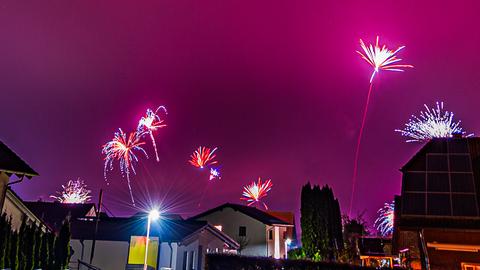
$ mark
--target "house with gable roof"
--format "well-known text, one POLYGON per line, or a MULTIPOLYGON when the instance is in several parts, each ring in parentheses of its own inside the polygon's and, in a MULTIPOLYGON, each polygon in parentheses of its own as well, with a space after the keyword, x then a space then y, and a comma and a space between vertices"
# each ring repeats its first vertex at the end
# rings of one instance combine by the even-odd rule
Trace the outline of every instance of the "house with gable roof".
POLYGON ((226 203, 219 206, 199 214, 190 218, 190 220, 195 220, 206 221, 232 238, 241 245, 239 251, 242 255, 253 256, 260 256, 278 258, 284 258, 286 253, 288 239, 288 229, 294 227, 293 224, 254 207, 247 206, 229 203, 226 203))

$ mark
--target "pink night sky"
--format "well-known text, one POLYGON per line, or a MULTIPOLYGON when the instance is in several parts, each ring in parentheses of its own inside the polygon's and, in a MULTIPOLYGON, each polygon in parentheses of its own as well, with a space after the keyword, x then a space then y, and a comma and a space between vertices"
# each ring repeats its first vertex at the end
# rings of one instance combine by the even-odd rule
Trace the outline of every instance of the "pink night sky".
POLYGON ((404 62, 416 66, 404 73, 382 72, 376 77, 362 144, 353 213, 363 213, 371 224, 378 209, 400 192, 401 175, 398 169, 421 147, 420 143, 407 143, 394 129, 399 128, 426 103, 430 105, 442 100, 468 132, 479 133, 480 70, 478 66, 480 37, 480 1, 446 2, 436 1, 183 1, 3 1, 0 5, 0 88, 1 94, 0 121, 2 125, 0 138, 42 175, 13 186, 25 200, 49 199, 67 180, 79 177, 92 189, 95 202, 100 188, 105 190, 105 205, 117 215, 133 213, 125 180, 119 174, 118 166, 109 174, 110 186, 105 186, 101 148, 119 127, 127 131, 133 130, 146 109, 164 105, 168 108, 167 127, 155 133, 161 162, 157 163, 149 139, 146 147, 151 159, 139 162, 133 186, 136 199, 143 206, 160 201, 187 216, 225 202, 245 203, 239 200, 243 186, 259 178, 272 179, 273 187, 265 201, 273 209, 299 212, 301 186, 307 182, 332 186, 343 210, 348 211, 355 146, 372 69, 356 54, 359 38, 372 43, 376 35, 390 47, 407 46, 400 54, 404 62), (200 171, 187 163, 190 154, 200 145, 219 147, 217 158, 222 166, 222 180, 208 182, 208 171, 200 171))

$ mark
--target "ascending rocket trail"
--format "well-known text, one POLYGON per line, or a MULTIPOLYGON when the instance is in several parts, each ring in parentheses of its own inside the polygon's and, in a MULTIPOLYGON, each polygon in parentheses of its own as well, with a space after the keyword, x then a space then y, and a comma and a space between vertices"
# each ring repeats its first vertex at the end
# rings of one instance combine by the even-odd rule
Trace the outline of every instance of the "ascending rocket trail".
POLYGON ((384 45, 380 47, 379 44, 379 37, 377 36, 375 45, 370 44, 367 47, 361 38, 360 41, 360 45, 363 51, 364 52, 356 51, 365 61, 371 65, 374 69, 370 78, 370 83, 362 119, 361 126, 359 132, 355 151, 351 195, 349 205, 349 215, 350 217, 352 208, 358 171, 358 163, 360 152, 361 141, 365 125, 373 84, 373 80, 376 74, 381 70, 403 72, 403 68, 413 68, 413 65, 403 64, 398 64, 402 59, 397 58, 396 54, 406 46, 401 46, 395 50, 390 50, 384 45))

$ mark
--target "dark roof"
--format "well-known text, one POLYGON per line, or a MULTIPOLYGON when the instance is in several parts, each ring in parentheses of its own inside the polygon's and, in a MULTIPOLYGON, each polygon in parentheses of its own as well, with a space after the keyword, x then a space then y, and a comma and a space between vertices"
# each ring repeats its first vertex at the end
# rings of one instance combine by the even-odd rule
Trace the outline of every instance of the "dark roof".
POLYGON ((405 171, 409 169, 409 167, 413 165, 416 161, 424 156, 428 153, 444 153, 448 150, 446 150, 445 142, 450 141, 464 141, 469 142, 470 154, 475 154, 476 157, 479 153, 480 147, 480 138, 476 137, 462 138, 453 137, 451 138, 435 138, 430 140, 421 147, 415 154, 399 171, 405 171))
POLYGON ((83 204, 67 204, 56 202, 29 201, 28 201, 23 202, 33 213, 40 218, 54 230, 58 231, 66 217, 69 216, 73 219, 86 217, 86 216, 92 209, 95 209, 95 204, 91 203, 83 204))
POLYGON ((236 211, 238 211, 265 224, 270 225, 283 225, 290 226, 294 225, 273 216, 269 214, 254 207, 247 206, 229 203, 226 203, 219 206, 197 215, 189 218, 194 220, 208 215, 217 211, 221 211, 225 208, 231 208, 236 211))
POLYGON ((18 176, 22 176, 24 175, 30 178, 33 176, 38 176, 38 173, 32 169, 29 165, 10 149, 2 142, 0 140, 0 171, 6 172, 8 174, 15 174, 18 176))
MULTIPOLYGON (((121 241, 130 241, 130 236, 146 236, 147 218, 136 216, 131 217, 110 217, 100 219, 98 229, 97 238, 98 240, 121 241)), ((207 226, 207 222, 203 221, 193 221, 177 220, 159 219, 159 220, 151 223, 150 235, 153 237, 159 237, 162 242, 179 242, 181 241, 193 233, 207 226)), ((77 219, 75 220, 71 220, 71 231, 73 239, 92 239, 95 226, 95 219, 77 219)))

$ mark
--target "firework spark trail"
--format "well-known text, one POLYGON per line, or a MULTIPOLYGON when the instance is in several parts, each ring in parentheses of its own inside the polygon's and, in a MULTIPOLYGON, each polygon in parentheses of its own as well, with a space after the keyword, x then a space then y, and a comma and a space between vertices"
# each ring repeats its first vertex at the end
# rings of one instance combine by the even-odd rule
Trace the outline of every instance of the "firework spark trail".
POLYGON ((373 87, 373 83, 370 83, 369 89, 364 109, 363 115, 356 146, 354 160, 354 164, 352 181, 351 196, 349 208, 349 215, 350 217, 352 207, 355 190, 357 174, 358 172, 358 162, 360 150, 361 141, 364 129, 370 100, 371 92, 373 87))
POLYGON ((60 195, 58 196, 51 195, 50 197, 62 203, 67 203, 82 204, 90 201, 91 196, 89 195, 91 192, 84 183, 84 182, 78 179, 74 181, 73 180, 69 180, 66 185, 62 185, 62 192, 56 192, 60 195))
POLYGON ((204 147, 198 147, 198 149, 194 151, 190 157, 189 163, 198 168, 203 168, 207 166, 212 165, 217 163, 218 162, 214 160, 216 156, 214 153, 217 149, 218 148, 214 148, 212 151, 210 148, 204 147))
POLYGON ((159 112, 160 110, 167 114, 166 106, 160 106, 154 111, 150 109, 147 109, 146 114, 139 121, 137 128, 137 132, 142 135, 148 133, 150 136, 155 153, 157 162, 159 162, 159 157, 157 149, 156 143, 153 132, 161 128, 165 127, 164 120, 160 119, 159 112))
POLYGON ((444 102, 436 102, 436 108, 429 108, 425 103, 424 106, 427 111, 421 111, 419 116, 412 115, 408 122, 405 124, 405 128, 403 130, 397 129, 394 131, 400 132, 402 136, 409 137, 405 142, 415 142, 426 141, 435 138, 447 138, 451 137, 455 134, 460 134, 465 137, 470 137, 475 134, 468 134, 460 127, 461 121, 456 122, 453 120, 454 112, 444 111, 444 102))
POLYGON ((141 141, 141 135, 137 132, 131 132, 128 137, 120 128, 119 131, 114 133, 114 138, 103 146, 102 153, 105 154, 104 175, 105 179, 109 170, 113 170, 113 162, 118 161, 122 176, 126 176, 131 199, 133 205, 135 205, 131 184, 130 173, 136 174, 134 163, 138 162, 138 158, 134 152, 135 151, 141 151, 148 159, 148 156, 144 149, 140 146, 146 143, 141 141))
POLYGON ((243 191, 241 200, 243 200, 247 201, 247 205, 250 206, 254 204, 257 204, 262 203, 265 209, 268 210, 267 206, 261 199, 267 196, 268 192, 271 190, 272 186, 271 180, 269 178, 266 182, 262 183, 260 178, 259 178, 257 183, 254 181, 250 184, 244 187, 244 191, 243 191))
POLYGON ((390 203, 385 203, 383 207, 378 210, 377 212, 379 215, 377 219, 375 220, 374 225, 377 230, 382 236, 386 237, 392 234, 393 233, 394 221, 394 213, 395 205, 393 201, 390 203))
POLYGON ((413 68, 413 65, 403 64, 397 64, 403 59, 397 58, 397 53, 401 51, 406 46, 401 46, 394 50, 389 50, 386 45, 380 46, 379 43, 379 38, 377 35, 375 45, 369 44, 367 47, 361 38, 360 41, 360 45, 363 51, 356 51, 367 63, 373 67, 373 71, 370 80, 370 84, 364 109, 361 126, 358 136, 356 148, 355 150, 354 165, 352 180, 352 185, 349 209, 349 217, 351 214, 355 190, 356 180, 358 172, 358 161, 360 153, 360 149, 361 141, 364 130, 367 113, 373 84, 373 80, 376 74, 381 70, 403 72, 403 68, 413 68))

